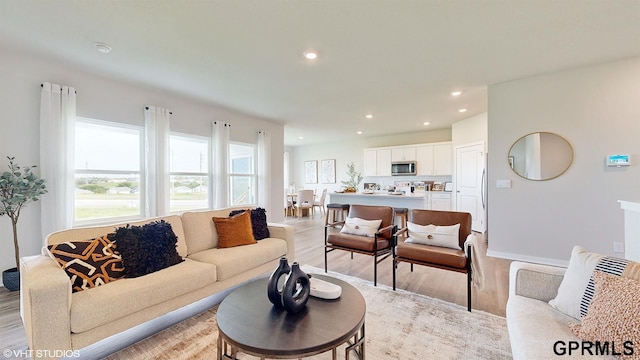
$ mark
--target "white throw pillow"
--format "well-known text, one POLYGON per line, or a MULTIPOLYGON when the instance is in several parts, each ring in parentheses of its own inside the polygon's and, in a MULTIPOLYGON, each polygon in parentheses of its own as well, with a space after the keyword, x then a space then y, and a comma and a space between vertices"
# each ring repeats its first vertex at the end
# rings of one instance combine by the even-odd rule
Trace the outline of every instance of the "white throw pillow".
POLYGON ((581 319, 580 310, 582 300, 592 274, 597 264, 604 255, 589 252, 581 246, 574 246, 568 266, 563 279, 558 289, 557 296, 548 302, 551 306, 561 312, 579 320, 581 319))
POLYGON ((382 220, 381 219, 375 220, 367 220, 359 218, 354 217, 352 218, 348 217, 345 219, 345 223, 340 232, 342 233, 372 237, 374 237, 381 224, 382 220))
POLYGON ((461 250, 459 243, 459 232, 460 224, 457 224, 448 226, 426 225, 421 225, 410 222, 407 223, 408 230, 408 238, 404 241, 407 243, 412 243, 428 245, 451 248, 461 250))

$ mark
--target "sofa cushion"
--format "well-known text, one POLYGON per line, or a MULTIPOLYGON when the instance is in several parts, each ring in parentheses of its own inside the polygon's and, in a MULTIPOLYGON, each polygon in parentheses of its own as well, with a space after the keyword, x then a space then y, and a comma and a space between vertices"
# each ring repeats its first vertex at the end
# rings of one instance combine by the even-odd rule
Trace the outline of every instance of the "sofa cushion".
POLYGON ((234 210, 229 213, 230 217, 241 213, 245 211, 250 211, 251 220, 251 224, 254 237, 257 241, 270 237, 267 221, 266 214, 266 209, 258 207, 254 209, 238 210, 234 210))
POLYGON ((182 220, 180 216, 176 215, 165 216, 147 219, 139 221, 103 226, 84 227, 68 229, 55 232, 48 235, 45 240, 45 244, 53 244, 72 241, 85 241, 88 239, 98 238, 113 232, 116 228, 128 225, 134 225, 139 226, 156 221, 163 220, 171 224, 173 231, 178 239, 177 250, 181 257, 187 257, 187 245, 185 241, 185 234, 183 230, 182 220))
MULTIPOLYGON (((188 240, 187 253, 189 255, 205 250, 218 247, 218 235, 214 224, 212 220, 213 217, 227 217, 232 208, 227 209, 213 210, 185 212, 181 215, 185 236, 188 240)), ((236 209, 246 209, 246 207, 239 207, 236 209)))
POLYGON ((582 324, 575 324, 570 327, 576 335, 582 339, 592 342, 608 342, 616 345, 618 352, 622 352, 621 359, 640 359, 640 351, 633 351, 634 346, 640 344, 640 302, 638 298, 640 291, 640 282, 628 278, 612 276, 600 271, 595 271, 593 275, 595 283, 595 293, 587 314, 582 320, 582 324))
POLYGON ((599 270, 612 275, 629 277, 640 281, 640 264, 629 260, 606 256, 595 253, 591 253, 580 246, 575 246, 572 251, 568 268, 558 290, 557 296, 553 299, 549 301, 550 305, 560 311, 576 319, 580 319, 587 314, 594 292, 594 282, 592 275, 594 270, 599 270))
POLYGON ((171 225, 163 220, 154 222, 138 226, 128 226, 117 228, 114 233, 108 236, 115 241, 123 260, 125 276, 131 278, 145 275, 177 264, 183 261, 176 250, 177 238, 172 229, 171 225))
POLYGON ((257 243, 253 235, 250 216, 250 212, 244 211, 234 216, 222 218, 218 217, 213 217, 212 219, 216 227, 216 230, 218 234, 218 248, 226 248, 253 244, 257 243))
POLYGON ((563 356, 558 356, 554 351, 554 345, 557 351, 562 352, 562 343, 566 346, 573 341, 581 341, 571 331, 568 324, 577 322, 577 320, 554 309, 546 302, 512 294, 507 302, 506 311, 507 326, 514 359, 525 360, 554 359, 583 359, 582 355, 574 351, 570 357, 566 352, 563 356))
POLYGON ((108 284, 88 290, 74 293, 72 297, 70 312, 71 332, 78 333, 88 330, 164 302, 191 291, 195 291, 216 282, 216 268, 212 265, 187 259, 181 263, 147 275, 134 278, 124 278, 108 284))
POLYGON ((63 268, 70 279, 72 287, 72 292, 80 291, 102 285, 118 279, 124 276, 124 270, 121 255, 116 249, 115 243, 110 240, 106 235, 92 240, 60 243, 47 246, 48 254, 63 268))
POLYGON ((190 255, 189 259, 211 264, 215 265, 217 277, 219 281, 225 280, 254 268, 272 261, 277 260, 286 255, 287 251, 286 241, 278 238, 267 238, 254 244, 238 247, 209 249, 190 255))

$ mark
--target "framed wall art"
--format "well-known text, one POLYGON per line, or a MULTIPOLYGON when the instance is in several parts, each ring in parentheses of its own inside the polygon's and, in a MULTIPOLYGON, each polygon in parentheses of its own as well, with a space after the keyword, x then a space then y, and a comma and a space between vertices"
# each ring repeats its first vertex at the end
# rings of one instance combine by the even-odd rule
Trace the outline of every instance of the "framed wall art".
POLYGON ((325 160, 321 160, 321 183, 326 184, 332 184, 336 183, 336 164, 335 159, 329 159, 325 160))
POLYGON ((310 184, 316 184, 318 181, 317 164, 317 160, 312 160, 310 161, 305 161, 304 166, 305 183, 310 184))

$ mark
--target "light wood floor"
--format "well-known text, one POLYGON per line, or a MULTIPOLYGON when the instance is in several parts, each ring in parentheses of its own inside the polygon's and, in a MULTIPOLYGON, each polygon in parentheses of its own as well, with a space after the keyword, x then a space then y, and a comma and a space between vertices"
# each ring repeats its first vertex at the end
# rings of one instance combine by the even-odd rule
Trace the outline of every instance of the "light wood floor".
MULTIPOLYGON (((409 264, 401 263, 398 269, 398 288, 459 304, 466 307, 466 274, 462 274, 419 266, 414 266, 414 273, 410 272, 409 264)), ((486 257, 486 242, 482 241, 480 252, 483 258, 484 288, 480 291, 473 290, 473 309, 489 312, 504 317, 508 291, 508 274, 510 261, 494 258, 486 257)), ((324 227, 324 217, 317 212, 313 217, 294 218, 290 217, 284 222, 294 226, 296 242, 296 262, 324 269, 324 227)), ((1 286, 0 291, 0 349, 27 350, 26 338, 19 314, 19 292, 10 292, 1 286)), ((335 251, 328 254, 328 270, 373 281, 373 257, 354 253, 354 259, 350 259, 350 253, 343 251, 335 251)), ((392 261, 389 257, 378 265, 378 283, 392 287, 392 261)))

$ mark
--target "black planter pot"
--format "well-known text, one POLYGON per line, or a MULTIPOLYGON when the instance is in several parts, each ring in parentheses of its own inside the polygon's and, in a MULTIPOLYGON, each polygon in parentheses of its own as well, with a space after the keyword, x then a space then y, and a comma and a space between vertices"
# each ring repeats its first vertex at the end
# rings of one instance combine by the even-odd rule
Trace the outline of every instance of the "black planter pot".
POLYGON ((20 289, 20 276, 19 272, 17 268, 12 268, 7 270, 3 271, 2 275, 2 279, 4 287, 11 291, 15 291, 20 289))

